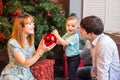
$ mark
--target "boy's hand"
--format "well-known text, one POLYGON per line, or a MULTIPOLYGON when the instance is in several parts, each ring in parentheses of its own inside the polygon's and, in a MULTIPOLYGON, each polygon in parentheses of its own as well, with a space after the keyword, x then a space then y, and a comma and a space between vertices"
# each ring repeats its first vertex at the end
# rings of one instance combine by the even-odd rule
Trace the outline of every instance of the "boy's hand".
POLYGON ((52 35, 53 34, 56 36, 57 40, 57 44, 61 44, 60 43, 58 40, 58 36, 60 36, 57 30, 58 29, 56 29, 52 31, 52 35))
POLYGON ((52 32, 55 36, 59 35, 58 31, 57 30, 58 29, 53 30, 52 32))

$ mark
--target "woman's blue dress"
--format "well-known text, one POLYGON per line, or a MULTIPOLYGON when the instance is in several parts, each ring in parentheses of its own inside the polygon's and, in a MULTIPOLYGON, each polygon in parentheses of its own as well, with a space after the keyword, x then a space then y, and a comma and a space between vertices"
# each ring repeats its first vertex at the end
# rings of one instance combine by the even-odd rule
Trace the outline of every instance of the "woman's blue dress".
POLYGON ((0 80, 35 80, 35 79, 32 74, 30 70, 30 67, 28 68, 23 67, 23 66, 18 63, 13 56, 13 54, 18 54, 23 53, 26 59, 31 57, 32 56, 33 56, 35 48, 34 49, 34 44, 32 47, 28 45, 25 46, 25 48, 21 48, 21 47, 15 39, 11 38, 8 43, 8 50, 9 58, 9 62, 5 68, 3 70, 0 77, 1 77, 0 80))

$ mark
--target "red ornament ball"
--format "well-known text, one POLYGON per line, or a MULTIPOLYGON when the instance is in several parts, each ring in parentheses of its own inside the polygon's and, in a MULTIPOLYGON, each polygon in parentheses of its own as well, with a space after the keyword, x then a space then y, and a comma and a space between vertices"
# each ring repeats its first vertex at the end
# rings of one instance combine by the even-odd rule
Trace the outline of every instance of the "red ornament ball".
POLYGON ((46 34, 44 37, 44 41, 46 46, 51 46, 54 42, 55 44, 57 40, 54 34, 50 33, 46 34))
POLYGON ((14 19, 17 15, 21 15, 22 14, 21 10, 17 9, 13 12, 12 11, 12 16, 14 19))
POLYGON ((0 1, 0 7, 4 6, 3 5, 2 1, 0 1))
POLYGON ((21 10, 17 9, 16 9, 15 13, 18 15, 22 14, 21 10))
POLYGON ((51 15, 49 12, 45 15, 48 17, 52 16, 51 15))
POLYGON ((4 12, 0 11, 0 15, 3 15, 3 13, 4 12))
POLYGON ((34 2, 38 2, 38 0, 33 0, 34 2))

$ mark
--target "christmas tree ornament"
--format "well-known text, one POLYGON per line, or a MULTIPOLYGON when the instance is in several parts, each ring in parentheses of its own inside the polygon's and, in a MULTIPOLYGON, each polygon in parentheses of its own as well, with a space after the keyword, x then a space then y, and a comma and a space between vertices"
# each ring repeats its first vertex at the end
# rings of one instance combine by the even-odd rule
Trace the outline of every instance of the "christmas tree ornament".
POLYGON ((16 17, 16 13, 14 12, 12 12, 12 17, 15 18, 16 17))
POLYGON ((3 15, 3 13, 4 12, 0 11, 0 15, 3 15))
POLYGON ((4 34, 2 33, 0 33, 0 39, 4 39, 4 34))
POLYGON ((1 0, 0 3, 0 7, 4 6, 3 5, 1 0))
POLYGON ((52 16, 51 15, 49 12, 45 15, 48 17, 52 16))
POLYGON ((22 14, 22 12, 18 9, 17 8, 15 12, 12 12, 12 17, 14 18, 18 15, 22 14))
POLYGON ((22 14, 22 12, 18 9, 17 8, 15 12, 17 16, 18 15, 22 14))
POLYGON ((34 2, 38 2, 38 0, 33 0, 34 2))
POLYGON ((44 41, 46 46, 50 46, 55 43, 56 43, 57 40, 54 34, 50 33, 46 34, 44 37, 44 41))

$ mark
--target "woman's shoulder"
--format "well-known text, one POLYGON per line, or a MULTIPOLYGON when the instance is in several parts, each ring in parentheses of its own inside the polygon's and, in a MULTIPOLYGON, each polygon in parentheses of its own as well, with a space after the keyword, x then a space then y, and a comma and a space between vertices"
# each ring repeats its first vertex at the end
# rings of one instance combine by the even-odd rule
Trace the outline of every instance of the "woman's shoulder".
POLYGON ((8 44, 8 45, 11 44, 9 45, 20 47, 20 46, 16 39, 13 38, 9 39, 8 44))
POLYGON ((17 39, 12 38, 10 39, 9 39, 8 43, 10 43, 14 44, 19 43, 15 40, 17 39))

